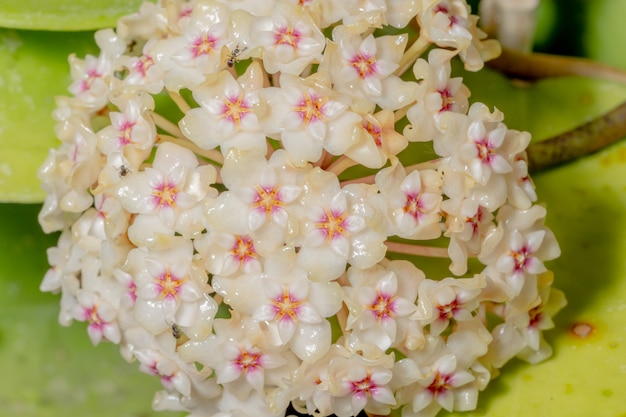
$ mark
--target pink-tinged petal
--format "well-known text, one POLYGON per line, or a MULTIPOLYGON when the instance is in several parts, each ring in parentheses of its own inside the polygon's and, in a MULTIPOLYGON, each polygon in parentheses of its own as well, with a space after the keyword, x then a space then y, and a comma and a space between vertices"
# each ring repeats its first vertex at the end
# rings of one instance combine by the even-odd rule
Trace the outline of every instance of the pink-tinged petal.
POLYGON ((378 387, 372 390, 372 398, 377 401, 384 404, 394 405, 396 404, 396 400, 394 396, 392 391, 387 387, 378 387))
POLYGON ((241 367, 234 363, 230 363, 223 367, 218 374, 216 382, 219 384, 222 384, 234 381, 240 377, 242 373, 241 367))
POLYGON ((284 316, 283 318, 278 321, 277 326, 279 335, 282 342, 285 343, 289 342, 296 330, 298 326, 298 324, 288 316, 284 316))
POLYGON ((475 378, 470 372, 463 370, 458 370, 458 371, 454 373, 454 374, 450 380, 450 385, 454 387, 459 387, 471 382, 475 380, 475 378))
POLYGON ((536 253, 540 248, 543 242, 546 232, 545 230, 537 230, 532 232, 526 233, 527 246, 528 250, 532 253, 536 253))
POLYGON ((189 302, 195 301, 201 299, 202 293, 196 285, 191 283, 187 283, 182 286, 179 295, 180 299, 184 301, 189 302))
POLYGON ((322 108, 322 112, 325 117, 330 120, 335 119, 340 115, 346 111, 347 105, 341 102, 334 100, 329 100, 324 103, 322 108))
POLYGON ((350 240, 342 235, 340 235, 335 237, 331 240, 330 245, 334 252, 346 260, 348 258, 350 251, 350 240))
POLYGON ((315 140, 321 142, 325 140, 327 129, 327 124, 322 121, 313 121, 308 123, 307 130, 315 140))
POLYGON ((286 364, 287 360, 282 355, 278 354, 261 354, 260 364, 262 368, 270 370, 278 368, 286 364))
POLYGON ((431 211, 439 207, 442 199, 440 195, 433 193, 423 193, 420 197, 420 202, 422 205, 422 209, 426 212, 431 211))
POLYGON ((349 234, 353 234, 358 232, 362 230, 366 227, 366 223, 364 218, 360 216, 348 216, 345 221, 345 229, 349 234))
POLYGON ((280 191, 279 193, 281 201, 286 203, 290 203, 296 200, 302 191, 302 187, 296 186, 284 185, 280 187, 280 191))
POLYGON ((531 274, 539 274, 547 271, 547 270, 543 263, 536 257, 528 257, 525 266, 526 271, 531 274))
POLYGON ((264 304, 254 312, 253 316, 255 320, 264 321, 273 321, 276 316, 276 309, 273 305, 269 304, 264 304))
POLYGON ((102 329, 98 326, 92 325, 88 325, 87 329, 88 335, 91 341, 94 346, 98 345, 102 340, 103 338, 103 333, 102 329))
POLYGON ((293 111, 289 111, 285 116, 281 123, 281 128, 289 131, 293 131, 301 129, 303 125, 303 120, 299 113, 293 111))
POLYGON ((441 406, 441 407, 450 412, 452 412, 454 407, 454 396, 452 391, 450 390, 443 390, 445 391, 438 392, 436 396, 436 400, 441 406))
POLYGON ((248 383, 257 391, 262 392, 265 380, 264 372, 262 368, 253 368, 246 371, 245 377, 248 383))
POLYGON ((393 303, 393 309, 396 316, 400 317, 404 317, 414 313, 416 310, 416 305, 403 298, 396 298, 393 303))
POLYGON ((322 319, 318 312, 316 308, 309 303, 304 303, 297 308, 297 312, 298 318, 301 322, 306 323, 319 323, 322 319))
POLYGON ((506 159, 500 155, 495 154, 491 160, 490 166, 493 171, 500 174, 511 172, 513 169, 512 167, 506 159))
POLYGON ((171 382, 178 392, 185 396, 189 396, 191 393, 191 382, 187 375, 182 372, 176 372, 174 376, 170 380, 171 382))

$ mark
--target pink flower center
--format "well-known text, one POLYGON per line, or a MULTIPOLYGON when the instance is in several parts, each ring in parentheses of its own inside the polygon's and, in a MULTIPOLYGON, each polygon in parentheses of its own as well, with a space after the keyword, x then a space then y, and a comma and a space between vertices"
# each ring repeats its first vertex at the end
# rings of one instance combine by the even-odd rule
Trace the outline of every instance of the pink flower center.
POLYGON ((135 126, 135 122, 130 121, 126 120, 119 126, 118 130, 120 133, 118 137, 118 143, 120 147, 127 145, 132 143, 132 138, 131 136, 133 127, 135 126))
POLYGON ((516 251, 512 251, 508 254, 514 259, 514 268, 515 272, 519 272, 525 270, 530 260, 532 253, 528 247, 525 244, 520 250, 516 251))
POLYGON ((202 55, 206 55, 213 51, 216 47, 217 43, 219 39, 210 33, 206 33, 201 36, 193 40, 191 47, 191 51, 194 57, 198 57, 202 55))
POLYGON ((377 147, 381 147, 382 145, 382 131, 381 127, 374 124, 368 121, 364 121, 363 126, 366 130, 372 137, 377 147))
POLYGON ((229 121, 237 126, 239 126, 242 120, 246 115, 252 111, 252 106, 246 102, 244 95, 243 94, 237 97, 225 97, 223 101, 222 110, 220 117, 229 121))
POLYGON ((237 235, 235 237, 236 241, 230 251, 232 255, 239 264, 242 265, 248 262, 257 258, 257 254, 254 247, 253 241, 250 237, 237 235))
POLYGON ((478 155, 477 155, 480 160, 485 164, 491 164, 495 156, 495 148, 489 140, 485 138, 474 142, 477 150, 478 155))
POLYGON ((290 293, 288 289, 284 289, 281 295, 271 300, 271 304, 273 305, 275 313, 275 319, 280 320, 290 320, 295 322, 298 321, 298 311, 302 303, 302 301, 297 298, 290 293))
POLYGON ((356 381, 352 381, 350 382, 352 394, 358 397, 368 397, 373 395, 378 387, 372 380, 370 372, 363 379, 356 381))
POLYGON ((153 197, 153 201, 157 208, 170 207, 176 207, 176 200, 178 192, 179 191, 174 182, 169 180, 165 180, 153 189, 152 195, 153 197))
POLYGON ((235 364, 242 374, 243 373, 252 372, 262 367, 263 353, 256 351, 249 351, 242 349, 240 353, 233 363, 235 364))
POLYGON ((410 193, 407 193, 406 196, 405 206, 403 208, 403 212, 411 216, 415 221, 419 223, 419 221, 422 216, 424 211, 423 206, 423 202, 421 201, 420 194, 414 192, 410 193))
POLYGON ((358 72, 360 78, 364 79, 375 74, 376 72, 376 60, 375 56, 371 56, 367 54, 357 53, 348 63, 358 72))
POLYGON ((319 96, 314 93, 306 95, 306 93, 293 109, 301 118, 305 125, 315 121, 323 121, 325 117, 323 108, 329 98, 319 96))
POLYGON ((149 56, 147 55, 143 55, 134 63, 133 68, 136 71, 140 74, 141 74, 142 78, 145 78, 147 71, 154 63, 153 59, 149 56))
POLYGON ((456 298, 448 304, 442 305, 437 305, 437 309, 439 313, 439 319, 444 320, 450 320, 454 315, 460 308, 460 303, 456 298))
POLYGON ((433 396, 436 396, 443 393, 447 391, 451 388, 452 375, 446 374, 441 374, 437 371, 435 371, 435 375, 433 380, 427 389, 433 396))
POLYGON ((169 267, 166 267, 165 271, 154 279, 160 299, 163 300, 167 298, 178 298, 182 285, 186 282, 186 278, 181 278, 174 275, 171 271, 169 267))
POLYGON ((454 103, 454 99, 449 89, 445 88, 446 89, 438 90, 438 92, 440 95, 442 102, 441 109, 440 107, 439 112, 443 112, 451 110, 452 107, 454 103))
POLYGON ((100 317, 97 310, 98 310, 97 305, 87 308, 83 308, 83 318, 90 323, 90 327, 94 326, 100 329, 104 323, 104 322, 100 317))
POLYGON ((395 317, 395 296, 388 294, 381 293, 377 291, 377 296, 373 303, 366 307, 376 316, 377 320, 381 321, 395 317))
POLYGON ((348 234, 347 229, 346 213, 338 213, 331 210, 326 210, 315 226, 324 236, 327 241, 330 241, 334 239, 348 234))
POLYGON ((284 208, 285 204, 280 197, 280 190, 276 187, 263 187, 257 184, 256 190, 256 194, 253 201, 252 206, 257 209, 263 212, 268 216, 281 210, 284 208))
POLYGON ((277 29, 274 35, 274 41, 276 46, 281 45, 286 45, 291 46, 295 50, 296 50, 301 39, 302 35, 298 30, 293 27, 289 26, 285 26, 277 29))
POLYGON ((102 77, 102 74, 98 72, 95 68, 92 68, 87 70, 86 75, 87 77, 81 82, 81 86, 80 89, 82 92, 87 91, 91 88, 91 86, 95 80, 102 77))
POLYGON ((470 224, 470 227, 471 225, 473 231, 473 235, 477 235, 481 221, 483 217, 483 207, 479 206, 477 211, 474 215, 473 217, 466 217, 465 222, 470 224))

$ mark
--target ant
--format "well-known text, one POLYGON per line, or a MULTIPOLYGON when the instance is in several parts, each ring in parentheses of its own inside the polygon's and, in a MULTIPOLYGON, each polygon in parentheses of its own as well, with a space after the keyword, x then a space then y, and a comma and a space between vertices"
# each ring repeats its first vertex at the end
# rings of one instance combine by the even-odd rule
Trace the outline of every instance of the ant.
POLYGON ((180 346, 187 342, 189 338, 179 326, 175 323, 174 322, 171 326, 172 334, 176 342, 176 350, 180 346))
POLYGON ((175 339, 180 339, 183 333, 179 326, 175 323, 174 322, 171 326, 172 330, 172 334, 175 339))
POLYGON ((233 68, 234 67, 235 63, 239 61, 238 57, 241 53, 247 49, 247 47, 240 49, 238 43, 237 46, 230 52, 230 56, 227 58, 226 63, 229 68, 233 68))
POLYGON ((119 175, 122 177, 126 176, 129 172, 130 174, 130 169, 125 166, 126 165, 121 165, 119 169, 119 175))

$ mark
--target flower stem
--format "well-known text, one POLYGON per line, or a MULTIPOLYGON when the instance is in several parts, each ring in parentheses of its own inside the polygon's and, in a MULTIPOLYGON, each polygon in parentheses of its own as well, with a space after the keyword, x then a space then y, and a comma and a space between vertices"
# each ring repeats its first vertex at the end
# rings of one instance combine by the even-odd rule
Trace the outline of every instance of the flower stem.
MULTIPOLYGON (((438 169, 441 164, 441 158, 437 158, 432 160, 419 163, 404 167, 407 174, 413 171, 427 169, 438 169)), ((374 184, 376 174, 372 175, 366 176, 358 178, 354 178, 349 180, 341 181, 341 185, 342 187, 349 184, 354 183, 374 184)))
POLYGON ((399 64, 399 68, 395 72, 396 75, 402 75, 427 49, 430 45, 430 41, 421 35, 421 31, 419 36, 416 40, 407 50, 402 57, 399 64))
POLYGON ((621 139, 626 137, 626 101, 614 108, 614 109, 603 115, 569 131, 537 143, 531 144, 527 149, 529 171, 537 171, 561 164, 595 152, 621 139))
POLYGON ((173 102, 174 102, 183 113, 187 113, 190 109, 191 108, 184 98, 179 94, 175 92, 168 90, 168 93, 173 102))
POLYGON ((327 167, 325 171, 331 172, 338 176, 342 173, 347 169, 358 164, 357 162, 345 156, 341 156, 327 167))
POLYGON ((405 167, 405 172, 406 170, 407 174, 413 171, 419 170, 430 169, 438 169, 440 165, 441 167, 442 158, 438 158, 431 160, 411 165, 405 167))
POLYGON ((155 112, 151 112, 151 116, 156 126, 176 137, 182 137, 183 135, 178 126, 163 116, 155 112))
POLYGON ((214 149, 205 149, 201 148, 194 143, 188 140, 180 138, 161 134, 157 136, 157 143, 170 142, 186 148, 190 150, 196 154, 208 159, 213 162, 217 165, 223 165, 224 159, 222 154, 218 150, 214 149))
POLYGON ((402 254, 419 256, 441 258, 448 258, 449 256, 447 248, 424 246, 410 244, 398 242, 386 241, 385 244, 390 252, 402 254))

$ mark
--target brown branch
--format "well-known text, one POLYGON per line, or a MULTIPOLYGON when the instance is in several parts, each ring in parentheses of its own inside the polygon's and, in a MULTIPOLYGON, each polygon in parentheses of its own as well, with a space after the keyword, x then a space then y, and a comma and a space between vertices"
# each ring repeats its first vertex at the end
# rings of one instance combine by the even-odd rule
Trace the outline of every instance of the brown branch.
POLYGON ((567 132, 539 142, 531 144, 527 149, 529 167, 529 171, 537 171, 564 163, 595 152, 626 137, 626 101, 607 113, 567 132))
POLYGON ((626 71, 585 58, 535 53, 524 53, 503 48, 500 56, 487 62, 488 66, 511 77, 532 80, 563 76, 581 76, 606 80, 626 84, 626 71))

